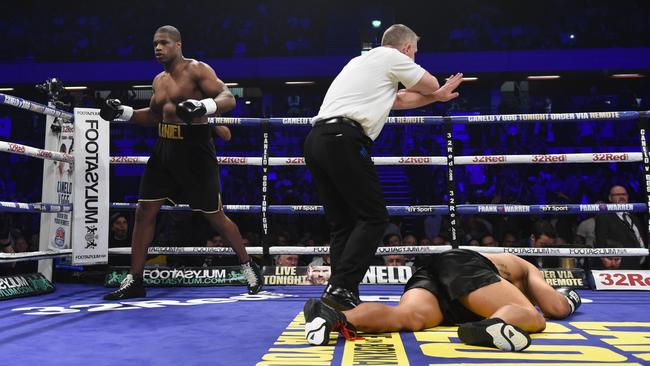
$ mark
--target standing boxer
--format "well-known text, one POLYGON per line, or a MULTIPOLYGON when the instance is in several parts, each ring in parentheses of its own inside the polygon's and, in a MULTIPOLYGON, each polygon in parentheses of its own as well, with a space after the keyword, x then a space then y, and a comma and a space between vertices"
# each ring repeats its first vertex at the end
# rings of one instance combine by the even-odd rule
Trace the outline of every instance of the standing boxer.
MULTIPOLYGON (((141 180, 133 234, 130 272, 121 284, 119 289, 104 296, 105 300, 118 300, 146 296, 142 275, 148 247, 153 239, 157 214, 165 200, 187 202, 192 209, 203 212, 210 225, 220 233, 237 254, 247 281, 249 294, 255 294, 261 290, 263 279, 260 269, 247 253, 242 237, 237 226, 224 214, 221 197, 219 173, 211 127, 207 123, 207 116, 229 111, 235 107, 235 98, 209 65, 199 61, 183 57, 180 31, 174 27, 168 25, 157 28, 153 40, 155 58, 164 66, 164 71, 155 77, 152 84, 153 92, 149 107, 137 110, 121 104, 119 100, 109 99, 102 105, 100 114, 103 119, 111 121, 117 118, 144 125, 158 124, 158 137, 144 174, 141 180)), ((230 139, 230 130, 220 125, 215 131, 221 138, 230 139)))

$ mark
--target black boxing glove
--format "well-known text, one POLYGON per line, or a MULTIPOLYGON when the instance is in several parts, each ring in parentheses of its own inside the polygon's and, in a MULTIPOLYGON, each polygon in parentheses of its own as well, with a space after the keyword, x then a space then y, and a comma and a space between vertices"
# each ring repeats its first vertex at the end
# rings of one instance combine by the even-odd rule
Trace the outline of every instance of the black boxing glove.
POLYGON ((217 105, 213 98, 207 98, 206 99, 200 100, 189 99, 177 104, 176 111, 176 115, 183 121, 188 124, 191 124, 194 119, 206 115, 210 115, 216 113, 217 109, 217 105))
POLYGON ((119 118, 126 121, 130 120, 132 116, 134 111, 132 107, 122 105, 120 99, 107 99, 102 105, 100 109, 100 117, 107 121, 112 121, 119 118))
POLYGON ((556 291, 565 296, 567 300, 569 303, 571 309, 569 315, 573 314, 580 306, 581 304, 581 298, 579 294, 577 292, 570 288, 560 288, 556 290, 556 291))

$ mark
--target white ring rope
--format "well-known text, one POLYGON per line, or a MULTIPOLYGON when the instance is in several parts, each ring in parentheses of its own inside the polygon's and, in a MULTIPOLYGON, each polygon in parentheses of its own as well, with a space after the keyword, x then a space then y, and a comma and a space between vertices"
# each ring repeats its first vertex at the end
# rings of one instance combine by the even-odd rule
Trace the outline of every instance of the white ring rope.
MULTIPOLYGON (((648 256, 650 250, 642 248, 577 248, 529 247, 496 247, 460 246, 459 249, 466 249, 482 253, 508 253, 520 256, 555 257, 615 257, 648 256)), ((148 254, 153 255, 235 255, 235 251, 228 247, 200 247, 156 246, 148 248, 148 254)), ((417 255, 436 254, 453 248, 449 245, 442 246, 408 246, 378 247, 375 255, 381 256, 392 255, 417 255)), ((0 253, 0 263, 46 259, 71 255, 71 249, 19 253, 0 253)), ((305 255, 329 255, 329 246, 311 247, 287 246, 275 246, 269 248, 269 254, 274 255, 288 254, 305 255)), ((131 254, 131 247, 109 248, 109 254, 126 255, 131 254)), ((251 255, 263 255, 263 247, 247 247, 247 252, 251 255)))
MULTIPOLYGON (((583 153, 549 154, 499 155, 455 156, 454 165, 481 165, 504 164, 546 164, 569 163, 606 163, 637 162, 642 161, 642 154, 638 152, 606 152, 602 153, 583 153)), ((371 157, 375 165, 431 165, 442 166, 447 165, 446 157, 436 156, 397 156, 393 157, 371 157)), ((262 166, 262 157, 249 157, 219 156, 217 159, 220 165, 241 165, 262 166)), ((304 157, 269 157, 269 166, 280 166, 305 165, 304 157)), ((150 157, 144 156, 115 156, 111 158, 111 164, 146 164, 150 157)))
MULTIPOLYGON (((391 255, 402 254, 407 255, 439 253, 453 248, 449 245, 443 246, 390 246, 392 247, 379 246, 374 255, 391 255)), ((329 246, 302 247, 294 246, 275 246, 269 248, 269 253, 273 255, 287 254, 308 255, 324 255, 329 254, 329 246)))
POLYGON ((61 118, 68 121, 72 121, 75 116, 71 113, 66 111, 60 110, 38 103, 34 102, 21 98, 1 93, 0 94, 0 104, 10 105, 19 108, 46 115, 55 116, 53 117, 61 118))
MULTIPOLYGON (((460 156, 454 157, 454 164, 459 165, 523 164, 546 164, 569 163, 606 163, 637 162, 642 161, 642 154, 638 152, 607 152, 603 153, 540 154, 514 155, 492 155, 460 156)), ((73 155, 59 152, 46 150, 15 143, 0 141, 0 151, 17 154, 48 160, 52 160, 73 163, 74 159, 73 155)), ((442 166, 447 164, 446 157, 434 156, 396 156, 394 157, 372 157, 373 162, 377 165, 431 165, 442 166)), ((262 157, 242 157, 220 156, 216 158, 221 165, 243 165, 262 166, 262 157)), ((305 165, 304 157, 269 157, 269 166, 279 166, 305 165)), ((114 156, 110 158, 110 164, 146 164, 149 158, 148 156, 114 156)))
POLYGON ((649 256, 649 250, 645 248, 563 248, 541 247, 492 247, 470 246, 459 246, 459 249, 466 249, 476 251, 482 253, 508 253, 520 256, 535 256, 554 257, 558 256, 571 257, 606 257, 649 256))
POLYGON ((59 257, 64 257, 72 255, 72 249, 63 249, 59 250, 38 251, 19 253, 0 253, 0 263, 27 261, 56 258, 59 257))
MULTIPOLYGON (((153 255, 237 255, 231 247, 194 247, 172 246, 152 246, 148 248, 148 254, 153 255)), ((127 255, 131 254, 131 247, 124 247, 122 248, 109 248, 109 254, 127 255)), ((251 255, 263 255, 263 247, 246 247, 247 253, 251 255)))
POLYGON ((0 141, 0 151, 5 152, 43 159, 46 160, 52 160, 64 162, 73 163, 74 161, 74 156, 69 154, 53 151, 45 150, 25 145, 3 141, 0 141))

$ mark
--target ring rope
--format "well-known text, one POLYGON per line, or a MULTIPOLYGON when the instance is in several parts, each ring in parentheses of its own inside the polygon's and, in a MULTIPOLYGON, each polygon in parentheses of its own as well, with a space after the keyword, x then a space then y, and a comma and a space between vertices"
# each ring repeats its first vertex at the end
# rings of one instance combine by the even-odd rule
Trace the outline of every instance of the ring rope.
MULTIPOLYGON (((569 214, 615 212, 647 212, 648 205, 644 203, 628 203, 624 204, 604 203, 596 204, 556 204, 534 205, 490 204, 463 204, 457 205, 456 212, 464 214, 486 214, 505 215, 528 214, 569 214)), ((67 212, 72 210, 72 204, 36 203, 29 203, 0 201, 0 211, 21 212, 40 212, 44 213, 59 212, 67 212)), ((442 215, 449 213, 449 207, 445 205, 392 205, 387 207, 389 214, 401 216, 442 215)), ((268 205, 268 212, 276 214, 324 214, 323 205, 268 205)), ((262 205, 224 205, 224 211, 232 213, 259 213, 262 205)), ((163 205, 160 210, 167 211, 192 211, 188 204, 181 204, 174 206, 163 205)), ((137 209, 137 203, 110 203, 110 209, 137 209)))
POLYGON ((19 253, 0 253, 0 263, 27 261, 46 259, 50 259, 60 257, 64 257, 72 255, 72 249, 61 249, 59 250, 35 251, 31 252, 19 253))
MULTIPOLYGON (((521 114, 491 115, 453 116, 448 117, 438 116, 394 117, 388 117, 386 124, 442 124, 448 121, 452 123, 459 124, 500 123, 527 123, 550 122, 580 122, 589 121, 636 120, 650 113, 650 111, 619 111, 617 112, 592 112, 558 113, 521 114)), ((240 125, 247 126, 259 125, 263 120, 267 120, 272 125, 311 125, 311 118, 307 117, 281 118, 271 118, 267 119, 259 118, 242 118, 220 117, 208 118, 208 123, 222 125, 240 125)))
MULTIPOLYGON (((506 164, 547 164, 570 163, 618 163, 643 161, 642 153, 636 152, 604 152, 602 153, 579 153, 555 154, 496 155, 455 156, 453 160, 455 165, 483 165, 506 164)), ((394 156, 390 157, 371 157, 375 165, 429 165, 442 166, 447 165, 447 158, 439 156, 394 156)), ((241 165, 262 166, 262 157, 257 157, 218 156, 217 159, 220 165, 241 165)), ((301 166, 305 165, 304 157, 269 157, 269 166, 301 166)), ((110 164, 146 164, 149 158, 148 156, 114 156, 110 158, 110 164)))
MULTIPOLYGON (((148 248, 148 254, 153 255, 236 255, 236 253, 231 247, 201 247, 167 246, 152 246, 148 248)), ((109 254, 126 255, 131 254, 131 247, 122 247, 120 248, 109 248, 109 254)), ((259 246, 253 247, 246 247, 247 253, 251 255, 263 255, 263 247, 259 246)))
MULTIPOLYGON (((447 121, 463 124, 476 123, 513 123, 517 122, 526 123, 549 122, 572 122, 595 121, 628 120, 635 120, 648 115, 650 111, 620 111, 616 112, 592 112, 558 113, 519 114, 491 115, 455 116, 448 117, 438 116, 404 117, 388 117, 386 124, 441 124, 447 121)), ((226 125, 258 125, 266 121, 273 125, 310 125, 312 119, 308 117, 286 118, 245 118, 213 117, 208 119, 208 123, 226 125)), ((9 105, 19 108, 72 121, 75 117, 72 113, 47 106, 18 97, 0 93, 0 104, 9 105)), ((126 121, 116 120, 120 123, 129 123, 126 121)))
MULTIPOLYGON (((521 256, 556 257, 615 257, 648 256, 650 250, 643 248, 589 248, 519 247, 497 247, 459 246, 460 249, 465 249, 483 253, 508 253, 521 256)), ((168 246, 153 246, 148 249, 148 254, 153 255, 237 255, 231 247, 190 247, 168 246)), ((407 246, 379 247, 374 254, 379 256, 394 255, 436 254, 453 248, 449 245, 441 246, 407 246)), ((72 253, 71 249, 64 249, 22 253, 0 253, 0 263, 33 260, 37 260, 68 256, 72 253)), ((288 254, 303 255, 329 255, 329 246, 308 247, 288 246, 274 246, 269 248, 269 254, 274 255, 288 254)), ((122 248, 109 248, 109 254, 120 255, 131 255, 131 247, 122 248)), ((252 255, 263 255, 263 247, 247 247, 247 252, 252 255)))
MULTIPOLYGON (((541 154, 507 155, 491 155, 457 156, 453 159, 454 165, 481 165, 504 164, 546 164, 569 163, 609 163, 640 162, 644 160, 641 152, 604 152, 600 153, 541 154)), ((74 156, 70 154, 47 150, 5 141, 0 141, 0 152, 4 152, 23 155, 48 160, 52 160, 70 163, 74 163, 74 156)), ((371 157, 375 165, 431 165, 442 166, 447 165, 447 158, 439 156, 395 156, 391 157, 371 157)), ((220 165, 244 165, 261 166, 264 158, 258 157, 217 156, 220 165)), ((305 165, 304 157, 269 157, 269 166, 278 166, 305 165)), ((118 165, 125 164, 147 164, 149 156, 112 156, 109 163, 118 165)))
POLYGON ((5 152, 33 157, 42 159, 47 160, 53 160, 62 162, 73 163, 74 159, 73 155, 68 154, 59 152, 46 150, 20 144, 9 142, 4 141, 0 141, 0 152, 5 152))
POLYGON ((47 115, 53 116, 68 121, 72 121, 74 117, 72 113, 47 106, 42 104, 27 100, 22 98, 0 93, 0 104, 9 105, 19 108, 42 114, 47 115))
MULTIPOLYGON (((565 214, 588 213, 619 212, 647 212, 647 203, 628 203, 624 204, 604 203, 597 204, 556 204, 534 205, 492 204, 463 204, 457 205, 457 212, 464 214, 475 214, 479 213, 501 215, 532 214, 565 214)), ((449 209, 447 205, 388 205, 387 209, 390 215, 409 216, 414 216, 438 214, 449 214, 449 209)), ((278 214, 324 214, 323 205, 268 205, 268 212, 278 214)), ((229 212, 248 213, 259 213, 261 205, 224 205, 224 209, 229 212)), ((112 203, 110 208, 126 208, 135 209, 137 204, 133 203, 112 203)), ((166 210, 190 211, 189 205, 179 205, 177 206, 163 206, 166 210)))
POLYGON ((646 248, 578 248, 563 248, 541 247, 491 247, 469 246, 459 246, 460 249, 466 249, 476 251, 482 253, 508 253, 520 256, 544 256, 553 257, 557 256, 576 257, 586 257, 637 256, 648 256, 650 251, 646 248))
POLYGON ((70 204, 38 203, 9 202, 4 201, 0 201, 0 211, 13 212, 37 212, 44 213, 67 212, 72 212, 72 205, 70 204))

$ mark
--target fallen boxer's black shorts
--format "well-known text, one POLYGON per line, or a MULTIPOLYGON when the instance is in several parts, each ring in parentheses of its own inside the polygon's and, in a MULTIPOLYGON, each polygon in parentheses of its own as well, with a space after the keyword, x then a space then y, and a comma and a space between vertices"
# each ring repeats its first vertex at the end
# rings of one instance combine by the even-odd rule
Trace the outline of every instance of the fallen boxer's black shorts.
POLYGON ((498 271, 491 261, 477 252, 461 249, 454 249, 441 253, 432 255, 427 265, 415 272, 406 284, 404 292, 414 288, 422 288, 431 292, 438 300, 443 316, 442 325, 450 325, 479 320, 484 318, 466 309, 457 299, 483 287, 500 281, 498 271))

